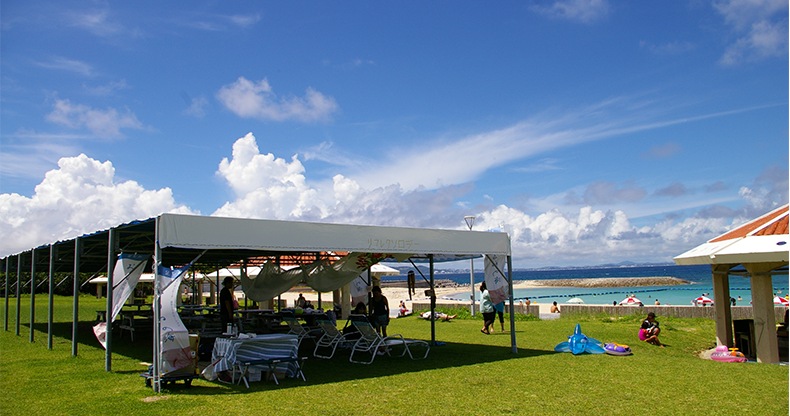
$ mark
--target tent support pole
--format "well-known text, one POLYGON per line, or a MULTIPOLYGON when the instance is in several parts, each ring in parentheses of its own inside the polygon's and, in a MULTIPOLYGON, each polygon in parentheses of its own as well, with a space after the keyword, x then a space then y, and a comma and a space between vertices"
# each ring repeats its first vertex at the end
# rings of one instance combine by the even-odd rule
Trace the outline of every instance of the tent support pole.
POLYGON ((16 300, 16 311, 15 334, 16 336, 20 336, 21 307, 20 291, 21 283, 21 278, 23 261, 22 256, 23 253, 20 253, 17 257, 17 281, 15 290, 16 300))
POLYGON ((5 304, 4 327, 4 331, 8 331, 8 323, 9 301, 9 286, 10 278, 9 280, 10 264, 11 258, 9 255, 5 260, 5 304))
POLYGON ((428 257, 430 267, 431 301, 431 345, 436 345, 436 319, 433 318, 436 310, 436 293, 433 287, 433 254, 429 254, 428 257))
POLYGON ((29 340, 30 344, 34 342, 34 335, 35 313, 35 292, 36 288, 35 286, 36 264, 36 249, 31 250, 30 289, 31 295, 30 299, 29 340))
POLYGON ((513 293, 513 278, 512 273, 513 269, 512 264, 512 257, 508 254, 507 259, 508 274, 509 290, 509 298, 510 306, 509 304, 510 322, 511 348, 511 352, 515 354, 518 353, 517 343, 516 343, 515 320, 514 318, 515 314, 514 300, 513 293))
MULTIPOLYGON (((153 344, 153 379, 152 386, 153 392, 158 393, 161 391, 161 334, 160 329, 161 321, 160 268, 162 261, 162 252, 158 242, 160 222, 160 217, 156 217, 155 224, 154 270, 154 299, 152 307, 154 311, 153 344)), ((219 280, 219 269, 217 269, 217 277, 219 280)))
POLYGON ((74 258, 73 273, 74 277, 73 290, 73 307, 72 330, 72 356, 76 357, 78 353, 78 331, 79 309, 79 300, 80 278, 79 280, 80 272, 81 240, 78 236, 74 242, 74 258))
POLYGON ((113 299, 115 257, 116 239, 116 228, 110 228, 108 235, 107 268, 107 280, 106 309, 105 317, 106 321, 106 336, 105 340, 106 344, 105 359, 105 372, 112 372, 112 321, 113 299))
POLYGON ((50 245, 49 262, 49 269, 48 273, 49 283, 48 310, 48 323, 47 348, 51 351, 53 348, 53 328, 54 306, 53 304, 54 300, 54 261, 56 256, 55 253, 56 248, 54 245, 50 245))

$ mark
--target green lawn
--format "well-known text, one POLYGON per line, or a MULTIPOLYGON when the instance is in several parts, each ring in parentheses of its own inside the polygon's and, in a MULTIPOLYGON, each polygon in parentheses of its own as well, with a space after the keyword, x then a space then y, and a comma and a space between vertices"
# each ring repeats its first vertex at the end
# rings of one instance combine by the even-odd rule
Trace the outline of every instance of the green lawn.
MULTIPOLYGON (((189 390, 182 385, 170 386, 161 394, 153 394, 138 375, 151 359, 150 337, 132 343, 116 339, 112 373, 104 372, 104 353, 90 331, 96 309, 103 309, 103 303, 90 297, 81 297, 79 357, 71 358, 71 297, 56 297, 54 350, 47 350, 47 296, 37 296, 35 343, 29 343, 29 298, 22 298, 21 336, 14 335, 15 299, 11 300, 9 332, 0 331, 0 414, 90 415, 127 414, 203 415, 221 413, 252 415, 303 414, 337 415, 356 414, 420 414, 443 415, 470 414, 547 414, 585 415, 594 414, 788 415, 788 366, 724 363, 696 358, 696 352, 714 346, 714 323, 708 320, 660 319, 665 349, 641 343, 635 338, 640 316, 614 320, 607 317, 568 317, 555 321, 522 320, 516 323, 519 353, 511 354, 509 334, 482 335, 480 319, 457 319, 450 322, 437 322, 437 339, 447 345, 434 347, 426 360, 379 357, 370 366, 348 363, 348 351, 341 351, 331 360, 309 359, 305 366, 306 381, 285 379, 279 387, 270 382, 252 383, 250 389, 197 379, 189 390), (630 344, 635 354, 630 356, 554 354, 553 347, 571 334, 577 321, 585 334, 603 341, 630 344)), ((412 316, 391 321, 390 333, 401 333, 408 337, 430 339, 430 323, 412 316)), ((313 356, 311 343, 306 340, 301 354, 313 356)))

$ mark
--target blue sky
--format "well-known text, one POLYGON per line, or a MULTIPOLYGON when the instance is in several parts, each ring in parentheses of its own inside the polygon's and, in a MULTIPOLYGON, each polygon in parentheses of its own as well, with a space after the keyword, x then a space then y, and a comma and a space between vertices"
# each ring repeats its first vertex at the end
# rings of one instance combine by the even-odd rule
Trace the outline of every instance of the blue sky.
POLYGON ((786 1, 724 1, 633 2, 570 0, 519 2, 401 2, 388 4, 364 2, 78 2, 4 1, 1 6, 0 143, 0 255, 165 212, 435 228, 464 228, 463 216, 477 215, 476 230, 501 226, 511 235, 516 266, 587 265, 624 261, 664 261, 788 200, 788 5, 786 1))

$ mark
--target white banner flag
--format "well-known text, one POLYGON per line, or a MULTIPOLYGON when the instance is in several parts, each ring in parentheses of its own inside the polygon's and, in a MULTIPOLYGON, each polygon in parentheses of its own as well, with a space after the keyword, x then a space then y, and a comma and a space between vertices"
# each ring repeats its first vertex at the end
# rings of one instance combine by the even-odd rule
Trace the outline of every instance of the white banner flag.
POLYGON ((363 274, 355 278, 350 284, 350 289, 352 301, 351 308, 355 308, 358 303, 361 302, 367 304, 368 297, 368 293, 371 288, 368 284, 367 276, 367 272, 364 272, 363 274))
MULTIPOLYGON (((114 322, 121 310, 124 304, 133 291, 138 282, 148 255, 121 253, 115 266, 113 275, 112 302, 112 309, 110 317, 110 322, 114 322)), ((93 327, 94 333, 101 345, 106 349, 106 336, 107 326, 105 322, 101 322, 93 327)))
POLYGON ((506 261, 507 257, 503 255, 489 255, 485 257, 484 268, 486 286, 492 301, 495 305, 508 299, 508 284, 507 280, 500 271, 504 271, 506 261), (494 265, 491 260, 493 260, 496 264, 496 268, 494 265))
POLYGON ((179 295, 179 290, 183 275, 191 264, 184 267, 171 269, 164 267, 159 267, 159 286, 163 291, 160 297, 160 322, 161 354, 162 362, 161 371, 164 375, 188 366, 193 362, 190 351, 189 332, 182 322, 177 311, 177 299, 179 295))
POLYGON ((113 304, 110 322, 114 322, 126 302, 136 286, 143 271, 145 263, 149 256, 145 254, 135 254, 121 253, 115 266, 113 277, 113 304))

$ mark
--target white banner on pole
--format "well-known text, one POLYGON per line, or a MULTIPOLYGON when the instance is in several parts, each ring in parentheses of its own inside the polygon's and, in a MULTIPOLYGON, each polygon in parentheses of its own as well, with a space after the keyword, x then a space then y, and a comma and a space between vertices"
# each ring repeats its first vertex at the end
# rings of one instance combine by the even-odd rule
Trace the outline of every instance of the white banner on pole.
POLYGON ((160 323, 161 355, 161 371, 164 375, 189 366, 192 362, 189 339, 189 332, 182 322, 177 311, 177 301, 181 281, 184 273, 192 265, 190 264, 182 268, 173 268, 159 267, 159 287, 161 291, 160 302, 161 306, 159 315, 160 323))
POLYGON ((507 258, 505 255, 488 255, 485 257, 484 268, 486 286, 492 301, 495 304, 501 303, 508 299, 508 284, 507 280, 500 271, 504 270, 507 258), (496 266, 492 263, 492 259, 495 262, 496 266))
POLYGON ((355 278, 350 284, 350 292, 352 300, 351 308, 354 309, 359 302, 367 304, 368 297, 368 293, 371 288, 368 284, 366 277, 368 272, 364 272, 363 274, 355 278))
POLYGON ((110 322, 114 322, 126 302, 136 286, 143 271, 144 265, 149 256, 145 254, 135 254, 121 253, 114 268, 113 295, 112 317, 110 322))
MULTIPOLYGON (((148 256, 143 254, 135 254, 121 253, 115 266, 113 275, 114 277, 113 288, 107 291, 112 290, 113 300, 110 322, 114 322, 128 298, 133 291, 138 282, 143 270, 143 267, 148 256)), ((93 327, 93 332, 102 346, 106 349, 106 336, 107 326, 105 322, 101 322, 93 327)))

